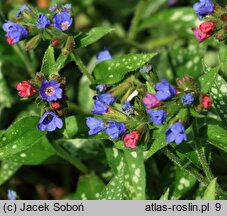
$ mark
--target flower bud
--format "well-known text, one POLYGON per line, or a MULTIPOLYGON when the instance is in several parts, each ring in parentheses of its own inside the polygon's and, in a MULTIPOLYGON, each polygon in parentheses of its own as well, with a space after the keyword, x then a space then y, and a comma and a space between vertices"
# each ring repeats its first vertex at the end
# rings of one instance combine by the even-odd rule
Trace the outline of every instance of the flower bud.
POLYGON ((195 90, 196 86, 195 87, 195 83, 193 79, 193 78, 187 75, 181 78, 178 78, 176 81, 179 88, 184 90, 185 91, 191 90, 195 90))
POLYGON ((25 48, 27 51, 34 49, 37 47, 41 39, 41 34, 39 34, 37 35, 32 38, 26 43, 25 48))
POLYGON ((16 89, 19 91, 18 94, 20 97, 31 97, 35 94, 36 90, 35 89, 30 83, 31 82, 25 81, 22 82, 17 84, 16 89))
POLYGON ((65 46, 62 50, 63 54, 66 55, 67 55, 74 49, 75 45, 75 41, 73 36, 69 36, 67 39, 66 45, 65 46))
POLYGON ((227 22, 227 13, 225 13, 220 16, 220 17, 222 21, 227 22))
POLYGON ((209 97, 211 96, 205 95, 202 97, 202 104, 203 108, 208 109, 212 107, 212 99, 209 97))
POLYGON ((227 36, 224 29, 220 30, 216 35, 216 39, 219 41, 223 41, 227 39, 227 36))
POLYGON ((57 102, 52 102, 51 105, 52 108, 55 109, 60 109, 62 106, 60 102, 56 101, 57 102))
POLYGON ((124 145, 129 148, 135 149, 136 148, 140 137, 140 133, 137 131, 133 131, 131 132, 128 134, 127 134, 123 137, 124 145))

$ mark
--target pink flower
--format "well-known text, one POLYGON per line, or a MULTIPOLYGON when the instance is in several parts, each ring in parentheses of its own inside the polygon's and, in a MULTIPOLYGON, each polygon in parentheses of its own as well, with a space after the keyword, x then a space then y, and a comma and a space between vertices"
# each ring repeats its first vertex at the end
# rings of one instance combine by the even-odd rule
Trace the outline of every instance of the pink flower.
POLYGON ((62 106, 60 102, 56 101, 57 102, 52 102, 51 105, 52 108, 55 109, 60 109, 62 106))
POLYGON ((131 133, 127 134, 123 137, 124 144, 125 146, 133 149, 136 148, 140 137, 140 133, 137 131, 132 131, 131 133))
POLYGON ((205 22, 200 25, 199 28, 193 28, 192 30, 195 36, 199 43, 203 42, 203 41, 212 36, 215 30, 215 22, 211 21, 207 22, 205 22))
POLYGON ((203 108, 207 109, 212 107, 212 98, 211 100, 210 96, 206 95, 202 97, 202 104, 203 108))
POLYGON ((34 87, 27 81, 23 81, 23 82, 17 84, 16 89, 19 91, 18 94, 20 97, 32 97, 35 93, 36 91, 34 87))
POLYGON ((157 107, 159 107, 161 103, 161 101, 157 99, 155 95, 154 94, 146 93, 146 95, 143 99, 143 102, 146 107, 147 110, 157 107))

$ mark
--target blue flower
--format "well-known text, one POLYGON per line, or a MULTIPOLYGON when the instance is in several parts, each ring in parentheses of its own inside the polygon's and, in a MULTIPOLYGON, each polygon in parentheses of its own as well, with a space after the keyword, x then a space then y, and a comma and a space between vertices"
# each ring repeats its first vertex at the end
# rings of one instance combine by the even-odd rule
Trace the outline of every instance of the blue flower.
POLYGON ((194 102, 194 98, 192 94, 190 93, 188 93, 184 95, 181 100, 183 105, 186 106, 186 105, 190 105, 194 102))
POLYGON ((202 17, 204 16, 214 12, 214 10, 215 4, 210 0, 200 0, 200 2, 198 2, 193 5, 193 9, 195 10, 195 14, 197 14, 199 18, 200 19, 204 18, 202 17))
POLYGON ((108 106, 104 104, 104 103, 97 100, 95 100, 94 103, 94 109, 92 111, 93 114, 97 114, 100 115, 107 112, 108 110, 108 106))
POLYGON ((150 116, 151 121, 157 126, 163 124, 163 123, 166 119, 167 115, 166 111, 162 109, 157 109, 159 110, 148 110, 147 112, 150 116))
POLYGON ((105 93, 107 94, 100 94, 94 97, 95 101, 94 102, 94 109, 92 111, 93 114, 100 114, 100 115, 107 112, 108 110, 108 106, 106 105, 112 105, 114 103, 115 99, 110 93, 105 93))
POLYGON ((63 12, 56 13, 53 17, 54 27, 61 31, 67 31, 70 27, 72 24, 73 20, 70 14, 70 12, 66 11, 61 11, 63 12))
POLYGON ((162 80, 162 81, 158 83, 155 85, 155 89, 158 90, 156 94, 154 95, 156 96, 158 100, 163 101, 170 99, 176 95, 176 89, 165 80, 162 80))
POLYGON ((49 112, 44 113, 44 114, 40 119, 38 125, 38 129, 41 131, 47 130, 47 131, 51 132, 55 130, 57 129, 55 128, 57 128, 61 129, 63 126, 63 122, 61 118, 54 113, 49 111, 49 112))
POLYGON ((54 12, 58 9, 58 5, 56 4, 48 9, 50 10, 48 11, 54 12))
POLYGON ((122 106, 122 108, 123 112, 127 115, 131 115, 134 114, 134 110, 130 102, 126 100, 122 106))
POLYGON ((154 68, 150 65, 146 65, 148 66, 145 66, 138 71, 142 73, 147 73, 153 69, 154 68))
POLYGON ((106 127, 105 131, 109 136, 111 140, 113 140, 119 138, 123 135, 125 134, 126 130, 126 128, 124 124, 119 122, 107 122, 107 129, 106 127))
POLYGON ((43 14, 39 14, 37 21, 37 28, 40 28, 38 29, 43 28, 47 28, 50 24, 50 20, 43 14))
POLYGON ((56 81, 53 80, 49 81, 45 80, 42 83, 42 84, 40 88, 40 96, 41 96, 43 100, 50 102, 55 101, 62 98, 62 93, 63 91, 60 87, 60 83, 59 83, 56 81))
POLYGON ((10 21, 6 21, 6 23, 4 23, 2 27, 3 29, 7 34, 6 33, 7 40, 10 45, 14 44, 18 42, 23 38, 27 36, 29 34, 25 27, 23 26, 21 26, 17 24, 10 21))
POLYGON ((96 89, 97 93, 102 93, 106 91, 107 89, 107 85, 105 84, 100 84, 96 86, 96 89))
POLYGON ((187 136, 185 132, 184 126, 179 122, 175 122, 177 123, 174 123, 171 127, 166 130, 166 140, 167 142, 171 142, 175 141, 176 144, 179 144, 184 141, 187 141, 187 136))
POLYGON ((7 197, 8 195, 8 200, 16 200, 17 195, 15 191, 8 189, 8 193, 7 197))
POLYGON ((66 5, 62 5, 62 9, 65 10, 69 10, 69 12, 72 8, 72 5, 70 4, 64 4, 66 5))
POLYGON ((21 16, 23 13, 23 12, 28 11, 30 11, 30 8, 26 5, 24 5, 20 7, 18 12, 16 14, 17 17, 21 16))
POLYGON ((115 96, 114 98, 111 93, 107 93, 103 94, 100 94, 96 96, 95 95, 95 99, 100 101, 106 104, 111 105, 115 102, 116 98, 115 100, 115 96))
POLYGON ((101 120, 91 117, 87 117, 86 119, 86 123, 89 128, 90 129, 88 133, 90 136, 93 135, 94 135, 104 130, 105 126, 103 122, 105 121, 101 120))
POLYGON ((112 56, 107 48, 105 47, 102 51, 98 52, 96 56, 97 60, 98 64, 99 63, 106 60, 111 59, 112 59, 112 56))

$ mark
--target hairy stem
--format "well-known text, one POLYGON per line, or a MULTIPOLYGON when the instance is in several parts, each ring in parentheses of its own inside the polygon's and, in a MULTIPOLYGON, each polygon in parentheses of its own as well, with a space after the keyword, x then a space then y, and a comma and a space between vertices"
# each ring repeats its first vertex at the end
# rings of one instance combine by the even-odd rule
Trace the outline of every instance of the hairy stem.
POLYGON ((87 76, 87 77, 91 83, 94 83, 95 81, 91 74, 89 72, 81 59, 78 54, 74 51, 71 53, 71 56, 75 63, 83 74, 86 76, 87 76))

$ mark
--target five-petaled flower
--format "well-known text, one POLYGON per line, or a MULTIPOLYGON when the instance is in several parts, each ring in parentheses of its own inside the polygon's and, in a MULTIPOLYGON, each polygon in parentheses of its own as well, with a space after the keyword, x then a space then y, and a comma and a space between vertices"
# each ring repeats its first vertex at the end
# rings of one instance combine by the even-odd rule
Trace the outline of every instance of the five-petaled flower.
POLYGON ((163 101, 170 99, 176 95, 176 89, 165 80, 162 80, 162 81, 158 83, 155 86, 156 91, 157 89, 157 93, 155 95, 158 100, 163 101))
POLYGON ((93 135, 94 135, 104 130, 105 128, 104 121, 102 120, 100 120, 96 118, 91 117, 87 117, 86 119, 86 123, 89 128, 90 129, 88 133, 90 136, 93 135))
POLYGON ((55 130, 57 129, 55 128, 57 128, 61 129, 63 126, 63 122, 61 118, 53 112, 49 111, 45 113, 44 114, 40 119, 38 125, 38 129, 41 131, 47 130, 47 131, 51 132, 55 130))
POLYGON ((43 14, 39 14, 37 21, 37 28, 41 29, 42 28, 47 28, 50 24, 51 23, 49 19, 43 14))
POLYGON ((183 105, 185 106, 190 105, 194 102, 194 98, 192 94, 190 93, 188 93, 184 95, 181 99, 183 105))
POLYGON ((193 9, 195 10, 195 14, 197 14, 199 18, 200 19, 201 19, 206 15, 213 13, 215 8, 215 4, 210 0, 200 0, 200 2, 198 2, 193 5, 193 9))
POLYGON ((71 16, 69 11, 64 11, 56 13, 53 17, 54 27, 61 31, 66 31, 71 27, 73 20, 71 16))
POLYGON ((171 142, 175 141, 176 144, 179 144, 183 142, 183 141, 187 141, 187 136, 185 132, 184 126, 179 122, 175 122, 171 127, 166 130, 166 140, 167 142, 171 142))
POLYGON ((28 81, 25 81, 18 83, 16 87, 17 90, 19 91, 18 94, 20 97, 30 97, 34 96, 35 92, 36 92, 35 87, 31 85, 28 81))
POLYGON ((151 121, 157 126, 163 124, 163 123, 166 119, 167 115, 166 111, 162 109, 157 109, 159 110, 148 110, 147 112, 150 116, 151 121))
POLYGON ((6 36, 8 44, 12 45, 18 42, 29 34, 26 28, 27 27, 21 26, 19 25, 10 21, 6 21, 6 23, 4 23, 2 27, 5 32, 7 33, 6 36))
POLYGON ((202 104, 203 108, 207 109, 212 107, 212 99, 209 97, 211 96, 205 95, 202 97, 202 104))
POLYGON ((42 84, 40 88, 40 95, 42 99, 49 102, 56 101, 57 99, 61 99, 62 97, 63 90, 60 87, 60 83, 56 82, 58 81, 53 80, 49 81, 45 80, 42 83, 42 84))
POLYGON ((125 134, 126 130, 126 128, 124 124, 120 122, 107 122, 107 126, 105 130, 105 131, 109 136, 111 140, 117 139, 121 137, 121 136, 125 134))
POLYGON ((137 147, 139 139, 140 139, 140 133, 137 131, 131 131, 130 133, 123 136, 124 145, 129 148, 135 149, 137 147))

